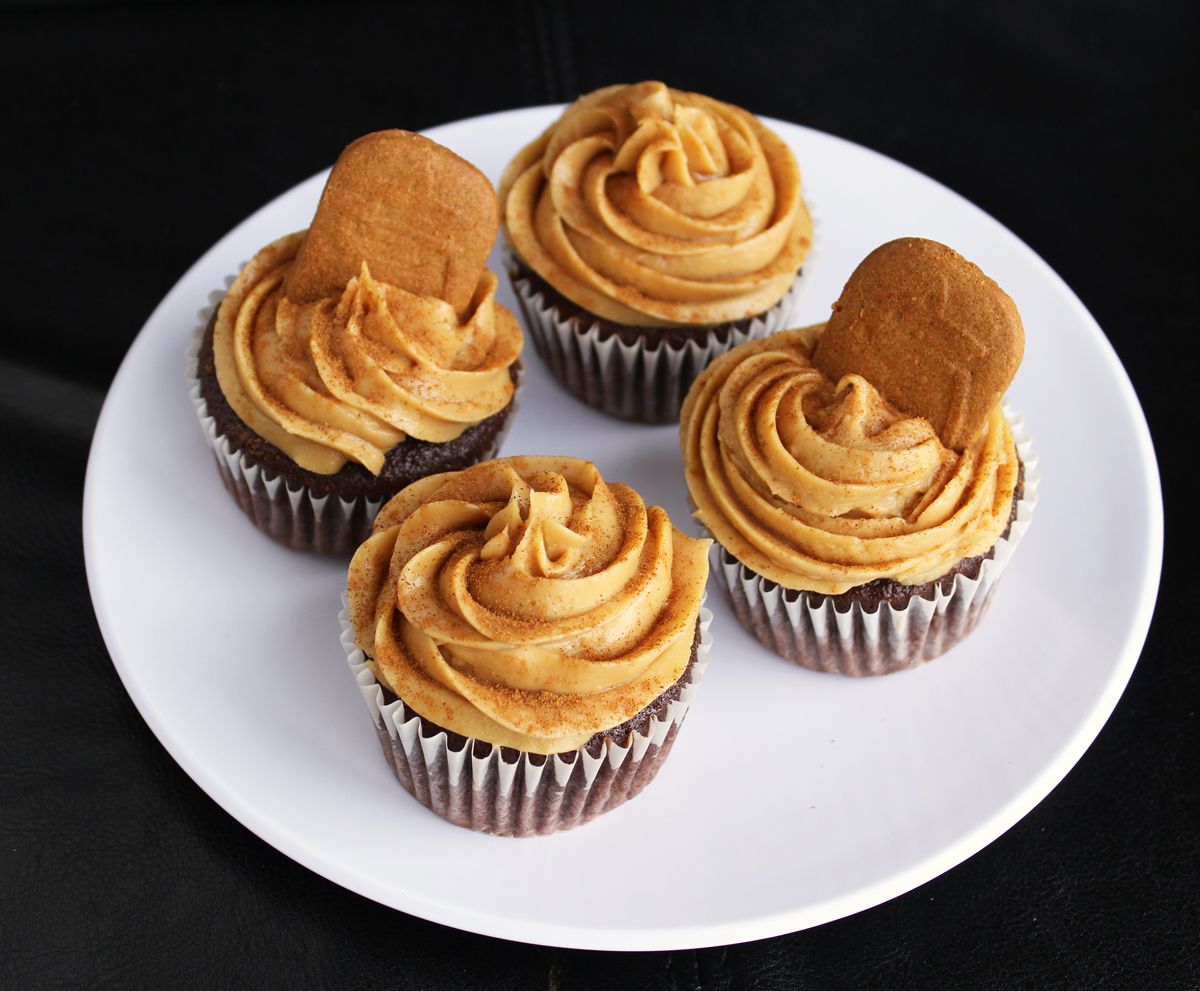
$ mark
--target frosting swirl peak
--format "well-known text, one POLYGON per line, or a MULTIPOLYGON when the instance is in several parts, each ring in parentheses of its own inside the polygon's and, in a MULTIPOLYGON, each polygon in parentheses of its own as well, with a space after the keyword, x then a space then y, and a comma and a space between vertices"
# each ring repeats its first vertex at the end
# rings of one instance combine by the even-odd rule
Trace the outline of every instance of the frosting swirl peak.
POLYGON ((748 111, 701 95, 670 89, 659 81, 603 88, 576 100, 551 127, 513 159, 500 182, 502 226, 510 243, 526 264, 572 301, 600 317, 622 324, 644 326, 717 324, 765 312, 785 295, 811 245, 812 222, 801 194, 800 172, 788 146, 748 111))
POLYGON ((689 660, 707 572, 706 543, 675 531, 663 509, 649 506, 628 486, 605 483, 591 463, 565 458, 525 457, 502 459, 417 481, 386 504, 351 564, 348 583, 351 615, 359 641, 377 677, 419 714, 453 731, 496 744, 546 754, 575 749, 597 733, 627 721, 680 678, 689 660))

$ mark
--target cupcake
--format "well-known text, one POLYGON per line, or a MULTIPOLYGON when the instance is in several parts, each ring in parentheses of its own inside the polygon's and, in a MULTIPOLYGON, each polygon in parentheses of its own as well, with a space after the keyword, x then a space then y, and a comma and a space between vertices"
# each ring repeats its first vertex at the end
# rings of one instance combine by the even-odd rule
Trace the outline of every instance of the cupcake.
POLYGON ((686 389, 712 358, 737 344, 786 326, 794 298, 798 273, 812 242, 812 221, 801 193, 800 171, 789 147, 749 112, 702 95, 670 89, 658 81, 606 87, 582 97, 507 166, 500 185, 501 224, 510 252, 510 275, 534 345, 556 379, 574 396, 611 415, 649 423, 676 422, 686 389))
POLYGON ((741 623, 766 646, 804 667, 853 675, 883 674, 917 665, 942 653, 971 631, 985 611, 998 579, 1031 518, 1037 486, 1035 461, 1019 420, 1002 408, 1002 397, 1023 355, 1023 329, 1013 301, 980 270, 944 245, 910 237, 883 245, 852 274, 826 325, 782 332, 741 346, 714 361, 689 391, 680 420, 687 487, 699 522, 714 536, 713 570, 741 623))
POLYGON ((676 531, 663 508, 647 507, 631 487, 604 481, 589 462, 563 457, 503 458, 415 482, 386 504, 350 564, 342 641, 370 711, 385 758, 403 786, 428 808, 455 824, 493 834, 523 836, 569 829, 625 802, 652 780, 670 749, 707 663, 709 614, 701 606, 708 570, 706 542, 676 531))
POLYGON ((195 340, 189 366, 192 396, 225 486, 259 530, 294 549, 349 555, 366 537, 375 514, 386 499, 420 477, 469 466, 496 453, 512 414, 523 337, 514 316, 496 302, 497 279, 484 265, 498 226, 495 193, 482 173, 443 147, 419 135, 393 129, 368 135, 347 146, 331 172, 310 228, 269 243, 244 266, 195 340))

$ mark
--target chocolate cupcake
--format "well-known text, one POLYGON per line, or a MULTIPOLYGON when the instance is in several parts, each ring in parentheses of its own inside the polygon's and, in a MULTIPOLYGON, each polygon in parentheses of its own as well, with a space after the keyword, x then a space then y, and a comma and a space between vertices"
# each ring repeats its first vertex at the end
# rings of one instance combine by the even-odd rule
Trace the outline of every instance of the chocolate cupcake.
POLYGON ((497 228, 496 199, 485 176, 452 153, 419 135, 391 130, 366 136, 349 146, 334 166, 310 230, 286 236, 260 250, 235 278, 206 327, 198 328, 188 362, 193 399, 227 489, 259 529, 292 548, 347 555, 364 539, 381 504, 401 488, 429 474, 458 469, 495 455, 513 412, 522 336, 514 317, 495 302, 496 277, 483 267, 497 228))
POLYGON ((771 650, 808 668, 854 675, 883 674, 917 665, 944 652, 975 628, 1017 543, 1029 525, 1037 493, 1036 461, 1019 419, 1004 410, 999 399, 1012 374, 969 367, 972 361, 988 361, 1016 371, 1024 336, 1010 299, 971 264, 941 245, 907 238, 879 249, 855 272, 828 325, 788 331, 740 347, 718 359, 697 379, 682 409, 681 434, 688 490, 698 520, 715 538, 713 572, 743 625, 771 650), (906 375, 935 378, 948 362, 961 371, 956 397, 944 408, 906 383, 906 375), (862 364, 872 376, 835 367, 848 322, 881 352, 862 364), (915 352, 910 358, 890 351, 892 333, 915 352), (987 350, 962 343, 989 339, 987 350), (896 290, 878 288, 876 276, 896 290))
POLYGON ((669 752, 707 664, 709 615, 701 605, 707 574, 707 543, 680 534, 660 507, 647 507, 629 487, 604 481, 591 463, 569 458, 520 457, 502 459, 422 480, 402 491, 385 506, 350 564, 342 642, 372 716, 384 755, 401 784, 426 806, 457 825, 499 835, 526 836, 573 828, 635 796, 648 784, 669 752))
POLYGON ((607 87, 582 97, 508 165, 500 185, 501 223, 510 252, 509 272, 534 345, 556 379, 572 394, 606 413, 641 422, 675 422, 688 385, 717 354, 786 325, 798 287, 798 272, 812 244, 812 221, 802 195, 799 169, 790 148, 752 114, 724 102, 647 82, 607 87))

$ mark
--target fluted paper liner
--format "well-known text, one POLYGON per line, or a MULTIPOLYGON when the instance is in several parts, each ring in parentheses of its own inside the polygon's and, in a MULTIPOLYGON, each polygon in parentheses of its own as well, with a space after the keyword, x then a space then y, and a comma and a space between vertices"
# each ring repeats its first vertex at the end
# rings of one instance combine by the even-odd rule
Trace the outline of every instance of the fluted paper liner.
POLYGON ((576 315, 561 317, 557 308, 533 282, 517 270, 515 260, 506 257, 506 266, 525 321, 525 326, 539 356, 556 379, 577 398, 610 415, 646 423, 677 423, 683 400, 698 374, 716 357, 749 340, 768 335, 788 326, 803 282, 800 272, 782 299, 769 310, 751 319, 718 326, 679 345, 650 335, 628 343, 599 319, 588 321, 576 315))
POLYGON ((430 810, 457 825, 495 835, 514 836, 542 835, 577 827, 633 798, 654 778, 670 750, 701 681, 709 660, 711 611, 701 607, 699 640, 689 682, 661 716, 652 717, 643 732, 631 732, 623 745, 606 739, 597 753, 583 747, 567 754, 541 755, 505 748, 469 737, 461 748, 452 748, 445 730, 436 730, 398 699, 387 704, 383 689, 366 664, 365 654, 357 645, 343 594, 341 642, 372 719, 384 756, 402 786, 430 810))
POLYGON ((742 625, 764 645, 781 656, 809 669, 855 676, 879 675, 913 667, 939 656, 973 630, 985 612, 997 583, 1029 525, 1036 505, 1039 480, 1036 457, 1021 418, 1006 406, 1005 410, 1024 469, 1023 493, 1008 533, 994 544, 992 557, 983 559, 976 579, 957 573, 948 592, 935 581, 932 599, 914 595, 901 607, 884 601, 872 612, 856 601, 845 611, 838 610, 829 596, 785 588, 755 573, 714 540, 710 553, 711 571, 742 625))
MULTIPOLYGON (((348 556, 369 536, 371 526, 382 505, 390 496, 371 498, 361 495, 351 499, 329 494, 317 495, 305 484, 292 485, 255 462, 219 430, 201 394, 198 373, 198 357, 205 330, 224 293, 213 292, 210 305, 199 312, 200 322, 194 330, 186 354, 186 372, 191 398, 206 439, 212 449, 224 486, 255 526, 276 540, 296 550, 348 556)), ((517 391, 515 387, 508 417, 496 436, 493 445, 482 453, 479 460, 488 460, 498 454, 517 411, 517 391)), ((228 277, 227 286, 232 284, 233 277, 228 277)))

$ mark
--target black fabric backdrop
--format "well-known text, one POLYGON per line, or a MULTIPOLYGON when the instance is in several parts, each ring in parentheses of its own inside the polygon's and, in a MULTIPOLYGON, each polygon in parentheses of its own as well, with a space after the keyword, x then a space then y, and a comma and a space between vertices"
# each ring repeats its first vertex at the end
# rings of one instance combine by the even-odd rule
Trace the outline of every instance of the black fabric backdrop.
MULTIPOLYGON (((851 139, 904 161, 962 193, 1016 232, 1065 277, 1104 327, 1136 385, 1156 440, 1172 521, 1193 477, 1195 357, 1178 350, 1196 329, 1197 15, 1194 3, 829 3, 561 4, 522 2, 246 5, 53 4, 5 6, 0 13, 0 90, 3 94, 3 335, 0 347, 0 585, 4 658, 0 670, 0 986, 312 986, 437 988, 652 988, 1199 987, 1197 665, 1186 614, 1197 593, 1192 528, 1168 524, 1163 592, 1140 666, 1109 724, 1066 780, 1013 830, 948 874, 875 909, 806 932, 739 946, 673 953, 602 954, 529 947, 454 931, 377 906, 299 867, 237 824, 186 777, 148 731, 121 686, 95 624, 83 571, 79 505, 90 436, 108 384, 150 310, 195 258, 254 208, 327 165, 352 137, 386 126, 420 127, 509 107, 560 101, 606 83, 656 77, 851 139)), ((631 878, 631 897, 658 882, 631 878)))

